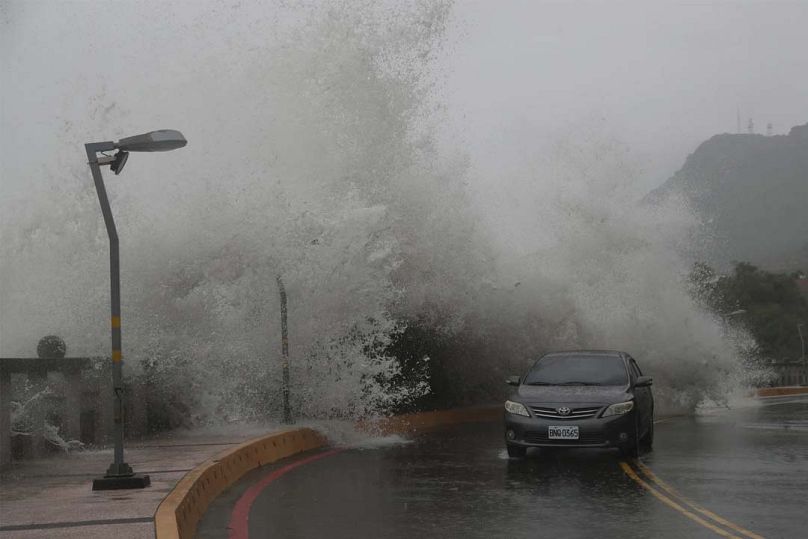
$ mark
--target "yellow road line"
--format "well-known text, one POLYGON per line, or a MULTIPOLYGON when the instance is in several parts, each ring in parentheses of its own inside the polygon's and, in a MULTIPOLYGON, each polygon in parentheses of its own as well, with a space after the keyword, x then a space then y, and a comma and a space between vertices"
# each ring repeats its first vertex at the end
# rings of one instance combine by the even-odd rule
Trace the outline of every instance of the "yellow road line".
POLYGON ((625 462, 620 462, 620 466, 629 477, 642 487, 647 490, 658 499, 683 515, 719 535, 725 537, 732 539, 743 539, 718 527, 689 511, 674 501, 657 490, 637 475, 635 471, 625 462))
POLYGON ((702 507, 679 493, 659 478, 646 466, 637 459, 634 463, 651 481, 671 495, 679 499, 697 511, 728 528, 740 533, 751 539, 764 539, 763 537, 739 526, 729 521, 702 507))

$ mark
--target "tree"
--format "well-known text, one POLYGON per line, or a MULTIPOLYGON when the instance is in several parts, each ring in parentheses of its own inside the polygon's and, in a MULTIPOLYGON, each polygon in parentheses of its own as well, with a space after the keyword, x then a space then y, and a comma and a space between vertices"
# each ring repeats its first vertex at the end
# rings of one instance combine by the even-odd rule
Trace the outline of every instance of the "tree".
POLYGON ((719 276, 706 264, 699 263, 695 265, 690 277, 692 291, 701 302, 728 321, 732 313, 738 313, 731 318, 732 323, 740 325, 752 334, 758 345, 758 354, 760 358, 781 360, 800 356, 801 346, 796 324, 808 321, 808 304, 796 285, 794 275, 768 272, 746 262, 737 262, 731 274, 719 276))

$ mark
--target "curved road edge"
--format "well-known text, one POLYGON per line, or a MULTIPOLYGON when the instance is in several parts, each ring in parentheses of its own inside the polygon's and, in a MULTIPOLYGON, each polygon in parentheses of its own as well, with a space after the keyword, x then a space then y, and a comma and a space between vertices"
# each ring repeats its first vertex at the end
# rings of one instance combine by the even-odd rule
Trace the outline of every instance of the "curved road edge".
POLYGON ((262 436, 246 442, 224 452, 204 462, 186 474, 159 505, 154 518, 156 539, 182 539, 191 538, 195 535, 198 523, 211 502, 228 487, 240 479, 244 474, 253 469, 299 453, 324 446, 328 442, 323 435, 309 428, 299 428, 262 436))

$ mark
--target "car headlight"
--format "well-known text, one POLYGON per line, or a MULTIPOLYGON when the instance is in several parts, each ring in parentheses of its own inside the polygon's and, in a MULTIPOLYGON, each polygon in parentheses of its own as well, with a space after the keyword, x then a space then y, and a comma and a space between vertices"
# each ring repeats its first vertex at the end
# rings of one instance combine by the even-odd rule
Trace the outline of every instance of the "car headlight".
POLYGON ((618 403, 610 405, 603 413, 601 417, 605 417, 619 415, 623 415, 629 412, 633 409, 634 405, 634 401, 628 401, 626 402, 618 403))
POLYGON ((520 403, 507 400, 505 403, 505 409, 510 413, 524 416, 529 417, 529 413, 524 405, 520 403))

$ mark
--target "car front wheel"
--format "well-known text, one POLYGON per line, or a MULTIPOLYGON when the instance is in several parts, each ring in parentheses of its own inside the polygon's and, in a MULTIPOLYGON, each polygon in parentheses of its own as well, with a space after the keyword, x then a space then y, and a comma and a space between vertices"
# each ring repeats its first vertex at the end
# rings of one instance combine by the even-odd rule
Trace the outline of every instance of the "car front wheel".
POLYGON ((635 415, 634 426, 634 435, 630 437, 630 439, 619 447, 620 455, 624 458, 638 458, 640 451, 640 446, 642 442, 640 438, 639 420, 635 415))
POLYGON ((652 418, 647 430, 644 436, 641 438, 640 443, 643 449, 650 451, 653 447, 654 435, 654 423, 652 418))

